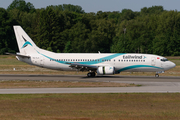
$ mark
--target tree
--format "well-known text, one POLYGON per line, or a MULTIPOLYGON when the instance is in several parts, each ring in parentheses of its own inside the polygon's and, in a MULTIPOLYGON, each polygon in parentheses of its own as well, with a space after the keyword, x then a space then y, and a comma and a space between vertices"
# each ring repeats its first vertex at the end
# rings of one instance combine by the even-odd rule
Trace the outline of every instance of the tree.
POLYGON ((8 6, 7 11, 9 11, 15 9, 17 9, 24 12, 28 12, 33 13, 35 10, 34 6, 32 6, 34 5, 29 2, 27 3, 23 0, 15 0, 8 6))
POLYGON ((57 5, 53 6, 54 5, 48 6, 57 11, 68 11, 80 13, 85 13, 83 9, 82 11, 82 7, 77 5, 65 4, 61 5, 57 5))
POLYGON ((176 11, 171 11, 167 12, 163 12, 159 17, 157 22, 158 26, 157 26, 155 39, 153 41, 153 46, 154 52, 155 54, 166 55, 179 55, 180 47, 180 34, 179 36, 180 30, 180 13, 179 13, 176 11))
POLYGON ((91 27, 92 31, 89 35, 89 39, 91 43, 90 46, 92 47, 88 48, 93 52, 101 51, 102 53, 105 52, 109 53, 110 51, 110 47, 112 43, 112 40, 115 35, 115 24, 113 20, 109 20, 102 19, 98 20, 94 20, 94 22, 92 19, 91 23, 91 27))
POLYGON ((15 40, 15 37, 13 31, 13 26, 12 28, 14 21, 11 19, 10 19, 6 10, 2 8, 0 8, 0 45, 1 51, 0 49, 0 54, 5 54, 3 53, 10 51, 8 52, 13 52, 17 51, 17 44, 15 40))
POLYGON ((134 15, 136 15, 132 10, 128 9, 123 9, 119 19, 120 22, 126 20, 130 20, 135 18, 136 16, 134 15))
POLYGON ((50 48, 54 51, 58 50, 57 49, 57 40, 59 37, 59 32, 58 25, 59 27, 58 20, 57 16, 56 16, 54 11, 51 9, 53 8, 47 7, 46 10, 42 10, 40 13, 39 22, 38 21, 37 32, 37 40, 38 38, 37 44, 38 46, 44 49, 50 48))
POLYGON ((153 6, 148 8, 146 7, 145 7, 141 9, 141 13, 142 15, 155 14, 159 14, 163 12, 164 11, 163 6, 153 6))

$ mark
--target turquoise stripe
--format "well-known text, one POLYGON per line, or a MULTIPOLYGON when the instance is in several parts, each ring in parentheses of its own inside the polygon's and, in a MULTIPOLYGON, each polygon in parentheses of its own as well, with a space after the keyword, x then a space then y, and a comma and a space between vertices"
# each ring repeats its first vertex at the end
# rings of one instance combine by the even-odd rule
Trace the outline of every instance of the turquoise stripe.
MULTIPOLYGON (((126 53, 117 53, 115 54, 101 58, 97 58, 96 60, 98 61, 86 61, 82 62, 78 61, 75 62, 76 63, 87 65, 91 65, 101 63, 105 61, 103 60, 110 60, 121 55, 124 55, 126 53)), ((70 63, 74 63, 74 62, 66 61, 55 61, 56 59, 49 57, 37 51, 38 53, 49 59, 54 60, 54 61, 59 63, 66 64, 67 62, 70 63)))
POLYGON ((22 47, 22 48, 29 44, 29 45, 33 46, 32 45, 28 40, 27 42, 25 42, 23 46, 22 47))
POLYGON ((147 65, 132 65, 134 66, 129 66, 121 69, 117 71, 120 72, 131 69, 144 67, 148 67, 153 68, 162 69, 164 69, 159 67, 147 65))
POLYGON ((112 54, 112 55, 101 58, 98 58, 94 59, 98 61, 90 61, 80 62, 76 61, 81 64, 91 65, 101 63, 105 61, 103 60, 110 60, 121 55, 124 55, 126 53, 115 53, 117 54, 112 54))

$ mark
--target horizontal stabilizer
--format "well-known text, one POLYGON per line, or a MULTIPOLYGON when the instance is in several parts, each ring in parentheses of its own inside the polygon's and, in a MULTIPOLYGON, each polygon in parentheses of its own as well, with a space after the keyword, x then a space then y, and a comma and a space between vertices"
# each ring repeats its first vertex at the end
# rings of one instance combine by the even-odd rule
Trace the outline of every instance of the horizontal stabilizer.
POLYGON ((18 54, 10 53, 4 53, 8 55, 13 55, 23 57, 30 58, 30 56, 18 54))

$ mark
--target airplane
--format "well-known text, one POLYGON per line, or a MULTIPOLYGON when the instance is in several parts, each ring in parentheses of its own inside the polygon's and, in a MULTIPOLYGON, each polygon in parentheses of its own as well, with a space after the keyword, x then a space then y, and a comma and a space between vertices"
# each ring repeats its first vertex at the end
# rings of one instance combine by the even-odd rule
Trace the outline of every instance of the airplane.
MULTIPOLYGON (((97 75, 109 75, 118 74, 122 72, 155 72, 155 77, 159 77, 159 73, 164 73, 164 71, 168 70, 175 67, 177 65, 166 58, 158 55, 149 54, 129 53, 75 53, 56 53, 42 49, 36 46, 36 45, 32 40, 22 28, 21 26, 13 26, 20 53, 13 54, 14 55, 16 56, 17 60, 33 65, 45 68, 63 71, 74 71, 72 70, 81 71, 88 71, 87 76, 88 77, 95 77, 97 73, 97 75)), ((6 53, 8 54, 12 54, 13 53, 6 53)))

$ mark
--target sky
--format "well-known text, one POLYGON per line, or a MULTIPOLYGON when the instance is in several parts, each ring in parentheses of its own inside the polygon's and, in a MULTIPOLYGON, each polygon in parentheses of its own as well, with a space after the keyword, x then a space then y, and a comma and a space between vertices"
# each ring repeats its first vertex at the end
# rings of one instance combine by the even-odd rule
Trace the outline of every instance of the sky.
MULTIPOLYGON (((96 13, 99 11, 107 12, 108 11, 112 12, 113 11, 120 11, 120 13, 122 9, 130 9, 133 11, 139 11, 144 7, 161 6, 163 6, 165 10, 175 10, 180 11, 180 0, 24 0, 33 4, 35 8, 45 8, 50 5, 54 5, 69 4, 77 5, 81 6, 83 10, 87 13, 92 12, 96 13)), ((0 7, 7 9, 7 7, 11 4, 13 0, 0 0, 0 7)))

